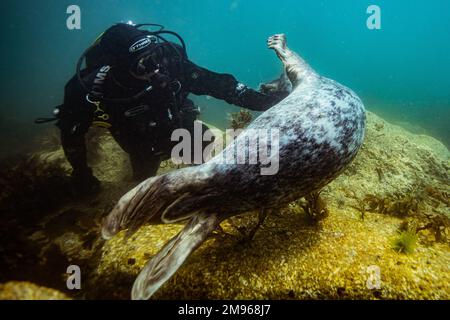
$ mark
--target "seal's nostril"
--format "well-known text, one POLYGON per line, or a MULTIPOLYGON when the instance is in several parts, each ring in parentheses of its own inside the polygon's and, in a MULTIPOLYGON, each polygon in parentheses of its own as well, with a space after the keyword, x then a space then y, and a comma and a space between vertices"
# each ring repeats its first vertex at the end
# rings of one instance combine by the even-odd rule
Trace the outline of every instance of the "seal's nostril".
POLYGON ((103 239, 106 240, 110 240, 117 232, 115 229, 111 230, 104 226, 101 230, 101 234, 103 239))
POLYGON ((103 221, 101 229, 101 234, 103 239, 107 240, 111 239, 114 235, 118 233, 118 227, 116 226, 107 219, 109 218, 105 218, 103 221))
POLYGON ((102 237, 104 240, 108 240, 111 239, 111 235, 105 227, 103 226, 101 229, 101 233, 102 237))

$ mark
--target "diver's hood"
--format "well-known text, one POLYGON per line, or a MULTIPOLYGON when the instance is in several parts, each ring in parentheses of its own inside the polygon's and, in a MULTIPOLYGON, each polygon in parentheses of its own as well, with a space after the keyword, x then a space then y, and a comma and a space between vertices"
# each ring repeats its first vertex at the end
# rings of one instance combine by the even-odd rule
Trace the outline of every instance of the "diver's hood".
MULTIPOLYGON (((149 80, 154 74, 158 75, 151 80, 163 85, 170 77, 170 72, 169 68, 172 63, 179 63, 182 69, 182 61, 187 60, 186 46, 183 39, 176 33, 168 30, 164 30, 164 26, 160 25, 147 23, 135 25, 120 23, 111 27, 107 30, 82 54, 77 63, 76 71, 78 80, 83 89, 88 92, 91 91, 82 78, 82 69, 83 61, 86 61, 86 68, 91 71, 106 65, 112 66, 117 74, 125 76, 132 74, 139 76, 139 86, 145 81, 145 88, 137 94, 131 97, 120 99, 113 99, 101 98, 105 101, 113 101, 119 103, 129 102, 138 99, 148 91, 153 85, 148 83, 146 76, 149 80), (180 45, 171 42, 165 39, 165 35, 174 36, 179 39, 180 45), (143 27, 156 27, 160 29, 155 31, 139 29, 143 27), (171 60, 166 57, 167 50, 170 51, 168 56, 175 56, 171 60)), ((132 81, 127 79, 127 83, 132 81)))
POLYGON ((135 63, 139 58, 145 54, 152 42, 151 38, 146 31, 140 30, 132 25, 120 23, 113 26, 105 32, 100 41, 100 45, 103 52, 106 52, 110 55, 115 57, 117 64, 124 67, 128 67, 135 63))

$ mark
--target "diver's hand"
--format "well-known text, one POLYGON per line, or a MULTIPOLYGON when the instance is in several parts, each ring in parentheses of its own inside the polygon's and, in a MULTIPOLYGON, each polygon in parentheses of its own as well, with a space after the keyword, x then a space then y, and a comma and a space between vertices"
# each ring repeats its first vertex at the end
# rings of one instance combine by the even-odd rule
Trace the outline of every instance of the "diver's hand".
POLYGON ((87 167, 82 169, 74 169, 72 174, 72 178, 73 184, 77 192, 85 194, 90 193, 95 193, 99 191, 101 186, 100 182, 93 174, 91 168, 87 167))
POLYGON ((261 83, 259 86, 259 92, 268 95, 270 95, 278 91, 278 87, 276 83, 261 83))

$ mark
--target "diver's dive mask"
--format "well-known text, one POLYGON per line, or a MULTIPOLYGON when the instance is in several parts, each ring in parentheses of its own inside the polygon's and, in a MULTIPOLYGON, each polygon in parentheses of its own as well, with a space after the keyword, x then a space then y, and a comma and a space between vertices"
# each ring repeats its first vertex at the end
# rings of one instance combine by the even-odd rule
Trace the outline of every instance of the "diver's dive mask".
POLYGON ((143 80, 148 82, 154 86, 164 88, 170 82, 170 78, 166 67, 156 61, 155 53, 151 52, 147 54, 140 57, 133 65, 130 70, 131 75, 139 80, 143 80))
POLYGON ((160 66, 161 65, 157 64, 151 54, 149 54, 138 59, 131 68, 130 71, 132 75, 138 78, 144 78, 148 79, 152 77, 152 75, 153 75, 159 72, 160 66))

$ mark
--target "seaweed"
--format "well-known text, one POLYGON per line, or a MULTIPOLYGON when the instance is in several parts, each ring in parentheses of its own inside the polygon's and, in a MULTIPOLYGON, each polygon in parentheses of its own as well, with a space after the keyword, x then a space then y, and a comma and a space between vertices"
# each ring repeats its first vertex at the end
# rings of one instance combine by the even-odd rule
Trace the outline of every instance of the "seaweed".
POLYGON ((384 173, 381 168, 377 167, 375 168, 377 169, 375 169, 377 173, 379 182, 381 182, 385 179, 384 174, 384 173))
POLYGON ((339 195, 336 200, 338 208, 341 209, 343 209, 345 206, 346 201, 344 196, 340 195, 339 195))
POLYGON ((392 248, 396 251, 400 253, 409 254, 413 253, 415 249, 417 243, 418 237, 415 231, 411 230, 406 230, 400 232, 397 238, 394 239, 392 244, 392 248))
POLYGON ((372 194, 367 195, 362 201, 358 201, 356 206, 351 206, 360 212, 363 219, 366 212, 371 212, 385 214, 395 216, 404 219, 408 218, 410 220, 405 220, 400 227, 400 231, 405 232, 413 232, 418 235, 422 231, 426 230, 432 233, 436 242, 448 242, 450 231, 450 218, 446 215, 438 210, 442 202, 447 209, 449 206, 449 194, 445 191, 438 188, 438 186, 417 182, 414 188, 410 192, 405 194, 397 193, 391 194, 384 197, 372 194), (410 226, 413 222, 414 226, 410 226))
POLYGON ((435 241, 444 243, 449 241, 449 236, 448 238, 450 227, 450 218, 435 211, 433 213, 425 214, 425 218, 421 225, 416 228, 417 233, 424 230, 428 230, 432 232, 435 238, 435 241))
POLYGON ((46 129, 40 134, 35 138, 35 143, 39 145, 39 148, 42 152, 42 150, 49 151, 54 151, 60 148, 61 144, 59 131, 56 127, 52 127, 47 129, 46 129))
POLYGON ((71 182, 66 170, 62 165, 62 161, 48 161, 37 155, 22 155, 1 160, 0 177, 0 251, 2 256, 0 268, 4 271, 0 278, 18 274, 34 274, 36 265, 41 261, 39 255, 41 243, 37 241, 30 241, 29 235, 41 228, 41 223, 50 211, 63 204, 63 201, 70 200, 72 196, 71 189, 71 182))
POLYGON ((247 110, 241 109, 240 111, 235 113, 231 113, 231 120, 230 118, 231 125, 230 123, 231 128, 235 130, 242 129, 246 128, 253 118, 253 115, 247 110))
MULTIPOLYGON (((231 217, 227 220, 229 225, 243 237, 239 241, 244 242, 251 240, 254 236, 256 232, 260 227, 265 218, 263 218, 261 222, 261 210, 257 213, 256 211, 249 214, 244 214, 231 217), (255 217, 259 220, 255 223, 255 217)), ((215 235, 231 235, 226 232, 223 228, 219 226, 215 231, 215 235)))
POLYGON ((415 192, 406 194, 395 193, 384 197, 382 197, 372 194, 367 195, 363 200, 361 206, 362 210, 370 212, 374 212, 401 217, 405 217, 419 213, 420 205, 423 200, 423 196, 415 192))
POLYGON ((417 214, 421 203, 423 201, 423 197, 415 193, 404 194, 396 193, 384 197, 374 194, 367 194, 362 200, 358 200, 356 206, 350 206, 359 211, 363 220, 366 212, 372 212, 401 217, 402 218, 417 214))
POLYGON ((432 198, 433 198, 438 201, 443 203, 448 207, 450 207, 450 194, 446 191, 441 190, 434 186, 429 185, 424 187, 424 191, 432 198))
POLYGON ((316 191, 311 193, 304 197, 304 201, 300 200, 297 204, 302 208, 304 212, 307 216, 309 221, 316 223, 322 220, 328 216, 329 212, 326 206, 325 202, 320 196, 321 191, 316 191))
POLYGON ((61 203, 66 199, 71 198, 71 182, 66 168, 61 165, 63 160, 53 161, 46 160, 37 155, 30 156, 21 156, 3 160, 1 164, 0 175, 0 211, 3 215, 32 216, 41 211, 50 209, 61 203))
POLYGON ((357 205, 355 206, 351 205, 349 206, 355 209, 360 212, 361 216, 362 221, 363 220, 365 219, 365 215, 368 210, 365 202, 363 201, 357 201, 357 205))

